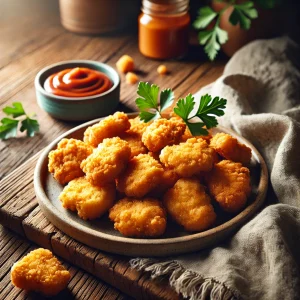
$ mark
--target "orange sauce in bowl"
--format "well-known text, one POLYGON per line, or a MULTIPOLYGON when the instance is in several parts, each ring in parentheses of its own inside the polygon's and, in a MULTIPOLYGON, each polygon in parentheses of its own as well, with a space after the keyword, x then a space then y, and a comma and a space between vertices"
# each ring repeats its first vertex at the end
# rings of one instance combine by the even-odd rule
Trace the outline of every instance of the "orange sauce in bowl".
POLYGON ((55 95, 67 97, 84 97, 102 94, 110 89, 113 85, 111 80, 108 76, 101 72, 87 68, 77 67, 60 71, 52 75, 47 78, 44 84, 44 88, 46 91, 55 95))

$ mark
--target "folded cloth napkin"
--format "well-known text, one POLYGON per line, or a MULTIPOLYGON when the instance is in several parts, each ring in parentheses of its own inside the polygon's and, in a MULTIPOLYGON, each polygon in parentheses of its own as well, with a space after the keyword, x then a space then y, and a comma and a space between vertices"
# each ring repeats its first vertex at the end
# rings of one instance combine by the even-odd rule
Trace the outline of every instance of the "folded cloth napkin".
POLYGON ((253 219, 246 224, 231 238, 212 248, 194 253, 161 259, 145 259, 139 258, 130 260, 132 267, 150 272, 153 278, 161 276, 168 277, 171 286, 185 297, 193 299, 273 299, 300 299, 300 134, 300 47, 287 37, 270 40, 255 41, 238 51, 226 65, 223 76, 214 83, 198 92, 195 98, 208 92, 214 96, 221 96, 228 100, 225 116, 219 119, 219 124, 231 128, 252 142, 266 160, 270 176, 270 183, 265 206, 253 219))

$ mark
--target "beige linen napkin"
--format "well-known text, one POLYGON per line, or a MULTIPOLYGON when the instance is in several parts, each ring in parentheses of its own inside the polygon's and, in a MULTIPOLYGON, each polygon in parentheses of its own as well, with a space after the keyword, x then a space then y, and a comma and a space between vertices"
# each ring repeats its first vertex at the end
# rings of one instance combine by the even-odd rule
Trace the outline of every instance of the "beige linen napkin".
POLYGON ((221 125, 232 128, 254 144, 266 160, 270 175, 270 183, 265 208, 245 225, 231 238, 213 248, 189 254, 161 259, 131 259, 132 267, 150 272, 152 277, 167 276, 172 287, 184 296, 193 299, 264 299, 269 300, 300 299, 300 131, 300 48, 287 37, 270 40, 256 41, 239 50, 228 63, 222 76, 213 84, 199 91, 197 96, 207 93, 224 97, 228 100, 225 116, 218 121, 221 125))

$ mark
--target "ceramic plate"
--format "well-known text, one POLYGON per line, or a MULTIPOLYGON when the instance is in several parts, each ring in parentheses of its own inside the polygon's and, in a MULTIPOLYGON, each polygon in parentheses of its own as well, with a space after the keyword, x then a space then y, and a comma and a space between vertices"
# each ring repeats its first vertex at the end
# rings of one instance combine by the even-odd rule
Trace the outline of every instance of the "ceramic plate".
MULTIPOLYGON (((214 129, 213 134, 220 132, 228 133, 235 137, 241 142, 245 144, 252 149, 252 159, 250 168, 251 176, 252 192, 248 201, 247 207, 235 217, 222 213, 215 227, 203 232, 197 233, 189 233, 185 231, 179 226, 169 221, 165 234, 159 238, 138 239, 128 238, 123 236, 113 228, 113 224, 108 218, 107 214, 98 220, 86 221, 79 218, 76 213, 70 211, 63 208, 58 197, 63 188, 63 186, 56 182, 48 171, 48 154, 51 150, 55 149, 58 142, 63 138, 70 138, 83 139, 83 133, 87 127, 99 122, 100 118, 81 125, 65 133, 52 142, 43 152, 40 157, 35 168, 34 181, 35 192, 41 209, 44 214, 55 226, 68 235, 85 244, 98 249, 113 253, 131 256, 165 256, 186 253, 198 250, 215 245, 220 242, 234 232, 243 224, 249 220, 261 206, 265 198, 268 182, 267 167, 262 157, 252 144, 235 133, 227 129, 220 127, 214 129)), ((134 117, 138 114, 129 114, 130 117, 134 117)))

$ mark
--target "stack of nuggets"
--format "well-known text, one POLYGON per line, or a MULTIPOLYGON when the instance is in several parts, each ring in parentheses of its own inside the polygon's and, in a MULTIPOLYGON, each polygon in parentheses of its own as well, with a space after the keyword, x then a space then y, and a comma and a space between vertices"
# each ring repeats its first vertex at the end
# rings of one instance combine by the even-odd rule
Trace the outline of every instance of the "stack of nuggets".
POLYGON ((250 173, 247 167, 251 159, 251 150, 228 134, 220 133, 213 136, 193 137, 184 123, 179 118, 160 119, 147 123, 140 122, 139 117, 130 120, 125 113, 117 112, 85 130, 83 141, 69 140, 59 143, 57 149, 49 153, 49 170, 60 183, 64 184, 68 182, 60 196, 63 207, 77 212, 82 219, 96 219, 109 211, 109 217, 114 223, 116 229, 126 236, 135 237, 155 237, 163 234, 167 224, 167 215, 188 231, 195 232, 205 230, 213 226, 217 218, 212 202, 217 203, 225 212, 238 213, 245 205, 250 193, 250 173), (67 155, 63 160, 61 152, 69 154, 69 145, 76 143, 78 149, 86 148, 85 155, 67 155), (74 172, 68 166, 74 166, 78 171, 74 172), (58 180, 57 172, 63 180, 58 180))

